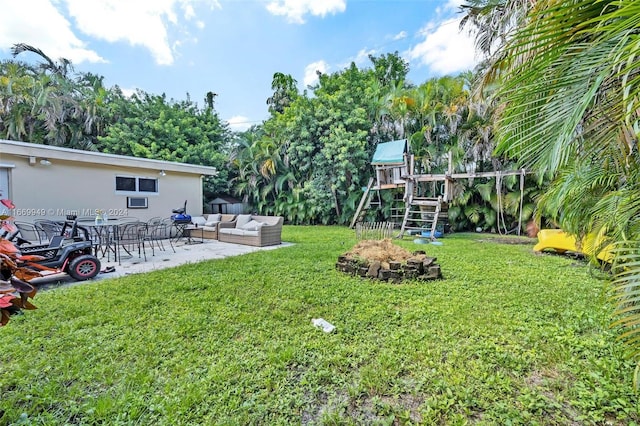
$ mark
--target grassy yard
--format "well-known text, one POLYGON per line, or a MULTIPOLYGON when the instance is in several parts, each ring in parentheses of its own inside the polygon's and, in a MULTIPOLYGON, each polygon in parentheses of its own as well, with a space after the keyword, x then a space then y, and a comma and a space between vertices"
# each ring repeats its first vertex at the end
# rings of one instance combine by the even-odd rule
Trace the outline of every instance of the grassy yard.
POLYGON ((14 318, 0 332, 0 424, 139 424, 143 425, 256 424, 631 424, 640 421, 640 404, 631 382, 634 365, 624 359, 624 347, 616 341, 616 330, 611 329, 605 282, 594 278, 582 261, 554 255, 534 255, 531 244, 507 244, 489 235, 461 234, 444 237, 442 246, 414 244, 409 238, 397 243, 411 250, 424 249, 439 260, 445 280, 427 283, 387 284, 343 275, 335 269, 336 258, 356 244, 354 231, 342 227, 284 227, 283 240, 296 243, 289 247, 144 274, 44 291, 33 299, 39 309, 14 318), (322 317, 338 327, 329 335, 311 326, 311 318, 322 317))

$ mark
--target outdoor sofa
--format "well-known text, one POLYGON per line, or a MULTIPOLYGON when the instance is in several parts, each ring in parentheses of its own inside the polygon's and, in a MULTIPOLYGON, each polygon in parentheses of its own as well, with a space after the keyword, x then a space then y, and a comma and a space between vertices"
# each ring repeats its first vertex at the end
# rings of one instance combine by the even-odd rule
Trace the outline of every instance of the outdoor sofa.
POLYGON ((191 217, 191 224, 196 225, 203 230, 195 232, 197 231, 192 232, 189 229, 190 236, 195 237, 201 237, 205 239, 218 239, 218 227, 220 223, 228 222, 232 221, 236 218, 236 214, 209 214, 207 215, 191 217))
POLYGON ((279 216, 245 215, 241 214, 236 216, 235 220, 224 222, 220 222, 218 226, 218 241, 262 247, 263 246, 276 245, 281 244, 281 235, 284 217, 279 216))

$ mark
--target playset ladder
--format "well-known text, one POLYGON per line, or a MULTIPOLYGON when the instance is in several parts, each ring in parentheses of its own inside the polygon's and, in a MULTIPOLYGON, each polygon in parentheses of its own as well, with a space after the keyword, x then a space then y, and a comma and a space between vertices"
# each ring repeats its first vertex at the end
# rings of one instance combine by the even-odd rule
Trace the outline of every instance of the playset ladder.
POLYGON ((400 198, 396 198, 391 201, 390 214, 390 219, 389 217, 390 222, 394 223, 396 229, 400 227, 402 223, 404 218, 405 210, 404 200, 401 196, 400 198))
POLYGON ((402 238, 407 231, 430 231, 430 235, 434 237, 437 226, 438 218, 442 209, 443 200, 441 195, 436 198, 414 197, 412 192, 409 192, 409 199, 407 200, 404 218, 398 238, 402 238))

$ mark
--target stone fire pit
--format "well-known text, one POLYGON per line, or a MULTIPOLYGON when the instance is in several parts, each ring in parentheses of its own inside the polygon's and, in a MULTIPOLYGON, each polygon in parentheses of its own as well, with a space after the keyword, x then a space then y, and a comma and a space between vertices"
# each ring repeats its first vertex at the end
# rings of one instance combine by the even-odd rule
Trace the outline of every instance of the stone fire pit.
POLYGON ((390 239, 382 240, 365 240, 361 241, 349 251, 339 257, 335 267, 341 271, 353 275, 373 279, 398 283, 408 279, 414 279, 426 281, 442 278, 440 266, 436 262, 436 258, 428 257, 424 251, 416 251, 412 253, 399 246, 394 245, 390 239))

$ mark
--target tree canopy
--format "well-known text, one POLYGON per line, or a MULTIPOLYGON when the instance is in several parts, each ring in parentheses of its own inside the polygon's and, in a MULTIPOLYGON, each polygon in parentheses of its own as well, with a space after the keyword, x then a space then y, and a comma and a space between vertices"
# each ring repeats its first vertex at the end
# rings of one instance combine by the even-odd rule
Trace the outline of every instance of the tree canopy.
POLYGON ((14 56, 32 53, 41 61, 36 65, 10 60, 0 62, 0 137, 15 140, 147 158, 211 166, 217 167, 219 174, 215 177, 207 177, 205 181, 206 196, 230 191, 229 182, 232 175, 227 167, 231 135, 227 124, 221 121, 214 107, 215 93, 209 92, 205 95, 204 108, 199 107, 187 97, 184 101, 167 100, 165 95, 154 95, 139 91, 131 97, 125 96, 119 87, 105 88, 102 77, 89 73, 76 73, 70 61, 63 58, 56 62, 36 47, 20 44, 12 49, 14 56))
MULTIPOLYGON (((221 174, 205 181, 205 198, 227 193, 241 196, 251 211, 283 215, 291 223, 348 223, 352 218, 365 186, 373 171, 370 160, 378 143, 407 137, 422 167, 430 172, 442 172, 447 164, 446 155, 453 153, 458 170, 499 168, 504 164, 493 156, 492 107, 472 98, 470 90, 474 76, 470 73, 434 78, 417 85, 407 80, 409 66, 397 52, 370 57, 371 65, 361 68, 354 64, 331 74, 320 74, 317 84, 300 93, 295 78, 281 72, 274 73, 271 86, 273 93, 266 101, 270 117, 260 125, 240 134, 233 134, 215 111, 215 92, 206 92, 202 108, 188 98, 179 101, 141 91, 126 97, 118 87, 104 88, 102 76, 74 72, 71 62, 64 59, 54 61, 37 48, 21 44, 13 50, 16 55, 34 54, 40 61, 36 66, 13 60, 0 63, 3 73, 0 79, 0 132, 5 138, 148 158, 215 166, 221 174)), ((496 229, 495 199, 482 197, 478 183, 460 182, 460 198, 452 207, 457 229, 496 229)))

